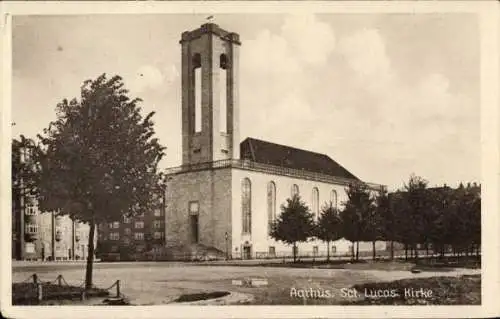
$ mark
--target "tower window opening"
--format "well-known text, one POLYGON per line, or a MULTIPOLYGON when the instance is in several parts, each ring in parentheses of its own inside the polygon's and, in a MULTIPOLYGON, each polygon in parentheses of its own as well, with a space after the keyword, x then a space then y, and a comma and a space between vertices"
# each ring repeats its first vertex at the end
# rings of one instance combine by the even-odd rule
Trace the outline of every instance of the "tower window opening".
POLYGON ((227 133, 227 70, 228 60, 226 54, 220 54, 220 66, 219 70, 220 86, 220 109, 219 107, 220 113, 220 132, 227 133))
POLYGON ((201 132, 202 128, 202 99, 202 84, 201 69, 202 71, 201 64, 201 57, 198 53, 193 56, 194 80, 194 88, 195 118, 195 132, 201 132))

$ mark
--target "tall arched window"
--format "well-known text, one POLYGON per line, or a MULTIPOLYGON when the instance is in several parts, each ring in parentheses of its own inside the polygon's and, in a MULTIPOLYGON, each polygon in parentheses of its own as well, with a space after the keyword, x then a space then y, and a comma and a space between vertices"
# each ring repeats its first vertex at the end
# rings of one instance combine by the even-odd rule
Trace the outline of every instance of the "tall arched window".
POLYGON ((317 187, 314 187, 312 190, 312 211, 314 215, 315 220, 317 220, 319 217, 319 191, 317 187))
POLYGON ((293 184, 291 190, 291 195, 292 199, 295 195, 299 195, 299 188, 297 184, 293 184))
POLYGON ((251 184, 250 179, 246 178, 242 180, 242 223, 243 221, 242 228, 242 232, 245 234, 250 234, 251 232, 251 184))
POLYGON ((276 219, 276 188, 275 183, 272 181, 268 183, 267 192, 267 201, 268 223, 268 233, 272 232, 271 231, 272 224, 276 219))
POLYGON ((220 110, 219 108, 220 114, 220 132, 227 133, 227 72, 226 72, 228 64, 228 58, 226 54, 221 54, 220 57, 219 79, 220 81, 220 110))
POLYGON ((197 53, 193 55, 193 59, 192 64, 193 64, 194 80, 194 107, 195 105, 194 111, 195 119, 194 132, 201 132, 202 128, 201 114, 202 110, 201 104, 202 100, 202 84, 201 69, 202 71, 201 64, 201 54, 197 53))
POLYGON ((331 196, 330 201, 331 201, 334 208, 337 208, 338 203, 337 202, 337 194, 336 190, 332 190, 331 192, 331 196))

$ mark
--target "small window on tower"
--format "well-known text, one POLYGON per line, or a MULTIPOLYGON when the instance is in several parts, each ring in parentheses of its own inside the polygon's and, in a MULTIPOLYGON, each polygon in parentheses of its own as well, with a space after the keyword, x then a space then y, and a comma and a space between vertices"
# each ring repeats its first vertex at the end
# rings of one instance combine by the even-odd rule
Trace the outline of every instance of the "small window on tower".
POLYGON ((190 215, 198 215, 199 211, 199 205, 198 201, 193 201, 189 203, 189 211, 190 215))

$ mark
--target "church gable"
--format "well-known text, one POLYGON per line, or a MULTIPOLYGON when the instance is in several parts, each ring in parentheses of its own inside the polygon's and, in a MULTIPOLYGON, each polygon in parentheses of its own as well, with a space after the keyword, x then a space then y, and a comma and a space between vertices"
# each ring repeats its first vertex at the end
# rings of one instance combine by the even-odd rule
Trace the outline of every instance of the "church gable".
POLYGON ((252 138, 246 138, 240 145, 240 150, 241 158, 253 161, 259 163, 272 165, 325 174, 342 178, 360 180, 328 156, 324 154, 317 153, 282 145, 260 140, 252 138))

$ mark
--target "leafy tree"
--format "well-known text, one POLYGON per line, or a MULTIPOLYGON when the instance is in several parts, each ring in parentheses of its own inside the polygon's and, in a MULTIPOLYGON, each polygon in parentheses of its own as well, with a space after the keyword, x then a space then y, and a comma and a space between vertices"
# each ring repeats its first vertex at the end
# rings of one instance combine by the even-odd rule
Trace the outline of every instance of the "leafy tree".
POLYGON ((408 184, 405 185, 407 210, 407 219, 406 217, 407 224, 405 236, 413 251, 415 251, 415 259, 418 259, 418 255, 417 244, 423 242, 424 240, 423 236, 427 233, 424 227, 424 217, 429 207, 428 193, 427 188, 428 182, 419 176, 411 175, 408 184))
POLYGON ((301 200, 299 195, 294 195, 291 199, 289 198, 286 203, 281 205, 281 213, 272 225, 270 236, 277 240, 293 246, 293 256, 294 262, 296 262, 297 242, 305 242, 313 235, 314 225, 313 217, 305 203, 301 200))
POLYGON ((351 241, 356 244, 356 252, 355 259, 359 261, 359 241, 360 241, 368 237, 367 231, 369 223, 370 216, 372 216, 374 208, 374 201, 366 184, 360 182, 351 184, 346 188, 346 192, 348 199, 344 204, 344 208, 341 214, 341 216, 343 227, 343 237, 351 241))
POLYGON ((444 248, 447 241, 447 237, 449 237, 449 219, 452 214, 454 190, 448 187, 442 187, 430 190, 429 189, 428 193, 430 203, 429 208, 426 212, 425 217, 424 231, 426 232, 427 243, 431 243, 434 250, 439 249, 444 256, 444 248))
POLYGON ((316 224, 314 233, 317 238, 327 243, 327 262, 331 261, 330 260, 330 243, 341 238, 342 238, 342 222, 340 218, 339 211, 334 207, 332 202, 331 202, 322 208, 322 213, 319 218, 316 224))
POLYGON ((361 237, 363 241, 370 241, 372 244, 372 257, 374 261, 376 257, 376 241, 380 239, 383 236, 382 231, 383 222, 379 214, 377 204, 377 197, 372 197, 372 204, 370 209, 364 210, 362 218, 363 224, 362 236, 361 237))
POLYGON ((381 218, 381 226, 382 234, 381 238, 386 241, 390 241, 390 260, 394 259, 394 242, 398 240, 398 228, 397 217, 394 203, 396 198, 392 192, 390 195, 384 187, 378 194, 376 198, 377 206, 377 210, 381 218))
POLYGON ((472 250, 476 249, 476 255, 480 254, 479 253, 479 248, 481 244, 481 186, 474 184, 470 191, 472 197, 470 202, 469 211, 469 223, 468 221, 469 228, 469 232, 471 248, 472 250))
MULTIPOLYGON (((388 222, 386 219, 385 223, 390 223, 391 221, 394 225, 393 230, 393 240, 404 244, 405 250, 405 260, 407 257, 407 249, 409 245, 407 236, 406 235, 410 227, 412 227, 407 218, 408 212, 407 203, 406 196, 407 198, 407 193, 401 190, 397 190, 389 195, 390 201, 390 205, 392 213, 391 219, 388 222)), ((389 236, 391 233, 385 233, 389 236)))
POLYGON ((453 211, 448 222, 450 229, 449 243, 451 244, 455 252, 460 256, 461 252, 465 251, 467 255, 472 245, 477 245, 477 242, 480 241, 480 211, 481 207, 480 200, 480 191, 477 186, 473 187, 469 182, 465 188, 462 183, 456 190, 453 211))
POLYGON ((144 117, 141 115, 140 98, 130 99, 121 78, 117 76, 109 78, 104 74, 93 80, 87 80, 82 85, 80 99, 64 100, 56 106, 57 120, 51 122, 48 128, 44 130, 44 136, 38 135, 43 145, 44 154, 41 159, 40 206, 43 211, 56 211, 60 214, 67 214, 74 220, 88 223, 90 227, 85 285, 88 290, 92 285, 92 268, 94 256, 94 241, 96 225, 120 219, 123 215, 134 216, 149 211, 154 203, 151 193, 162 183, 162 177, 158 170, 158 163, 164 155, 164 149, 154 137, 153 120, 153 112, 144 117))
POLYGON ((372 243, 373 259, 377 258, 376 257, 375 240, 391 240, 391 260, 393 257, 393 239, 395 230, 394 229, 394 217, 390 205, 388 194, 386 188, 382 187, 377 193, 374 200, 375 208, 369 211, 370 212, 368 220, 366 232, 368 233, 372 243))

